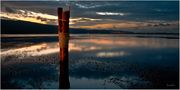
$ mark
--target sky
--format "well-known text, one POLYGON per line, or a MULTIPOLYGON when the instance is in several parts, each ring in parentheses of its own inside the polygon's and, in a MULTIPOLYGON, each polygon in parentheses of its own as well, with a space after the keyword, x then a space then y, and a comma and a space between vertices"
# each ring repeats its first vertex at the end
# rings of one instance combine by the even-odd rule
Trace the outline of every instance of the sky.
POLYGON ((126 29, 133 28, 160 27, 169 26, 166 28, 178 27, 179 21, 179 2, 177 1, 122 1, 124 2, 118 1, 65 1, 43 1, 37 0, 39 1, 2 1, 1 4, 1 19, 19 20, 24 21, 43 24, 57 25, 57 8, 60 7, 66 8, 71 5, 70 26, 72 28, 77 28, 98 29, 126 29))

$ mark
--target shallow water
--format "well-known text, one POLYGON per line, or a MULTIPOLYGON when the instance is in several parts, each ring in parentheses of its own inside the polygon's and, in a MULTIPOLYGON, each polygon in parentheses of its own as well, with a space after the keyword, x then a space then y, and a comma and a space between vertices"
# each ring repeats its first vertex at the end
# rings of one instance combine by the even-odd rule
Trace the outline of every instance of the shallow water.
MULTIPOLYGON (((179 39, 174 38, 144 37, 113 35, 71 35, 69 43, 69 74, 70 88, 131 88, 178 88, 179 72, 178 68, 179 58, 179 39)), ((59 47, 57 37, 45 37, 19 38, 2 38, 1 61, 1 70, 2 88, 59 88, 59 47)))

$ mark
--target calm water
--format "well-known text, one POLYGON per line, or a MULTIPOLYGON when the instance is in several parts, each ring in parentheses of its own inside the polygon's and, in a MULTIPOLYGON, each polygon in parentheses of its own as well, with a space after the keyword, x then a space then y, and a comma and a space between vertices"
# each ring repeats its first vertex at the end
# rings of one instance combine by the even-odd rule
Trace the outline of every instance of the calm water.
MULTIPOLYGON (((68 4, 71 5, 71 21, 70 28, 79 28, 83 26, 88 27, 96 26, 101 26, 103 30, 117 30, 135 33, 139 33, 139 35, 135 34, 132 35, 128 34, 103 34, 99 35, 95 34, 91 35, 87 34, 81 35, 71 35, 69 43, 69 76, 70 88, 102 88, 100 89, 109 88, 127 88, 179 88, 179 13, 179 1, 124 1, 108 1, 100 2, 94 1, 89 2, 73 1, 69 2, 65 1, 27 1, 29 2, 19 1, 15 2, 9 1, 2 1, 2 19, 11 19, 26 18, 30 17, 36 19, 40 18, 39 21, 46 21, 47 24, 57 25, 57 7, 66 7, 68 4), (52 17, 47 17, 43 15, 49 15, 52 17)), ((5 37, 1 38, 1 84, 2 88, 59 88, 60 73, 59 66, 59 49, 58 38, 55 36, 28 36, 24 35, 18 36, 17 34, 13 37, 5 37)), ((16 33, 21 30, 18 27, 11 30, 3 29, 7 34, 14 30, 16 33)), ((41 30, 41 27, 37 27, 31 30, 41 30)), ((10 24, 6 24, 2 27, 9 27, 10 24)), ((24 34, 29 31, 22 29, 24 34)), ((102 29, 97 27, 91 29, 102 29)))
MULTIPOLYGON (((69 74, 70 88, 135 88, 178 88, 179 83, 179 74, 178 70, 179 56, 179 39, 173 38, 145 37, 139 37, 128 35, 127 36, 123 35, 72 35, 69 42, 69 74)), ((1 59, 1 70, 2 88, 59 88, 59 49, 57 37, 30 37, 28 38, 2 38, 1 59)))

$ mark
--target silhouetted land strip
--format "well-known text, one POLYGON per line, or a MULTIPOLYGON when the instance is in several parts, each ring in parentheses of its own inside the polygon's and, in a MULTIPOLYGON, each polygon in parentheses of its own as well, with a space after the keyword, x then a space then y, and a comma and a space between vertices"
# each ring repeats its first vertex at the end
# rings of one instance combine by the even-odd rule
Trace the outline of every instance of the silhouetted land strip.
MULTIPOLYGON (((2 20, 1 18, 1 34, 55 34, 57 33, 57 29, 58 27, 54 25, 46 25, 34 23, 24 21, 20 21, 6 20, 2 20)), ((127 31, 115 30, 97 30, 95 29, 91 30, 85 29, 71 28, 70 30, 70 34, 142 34, 147 35, 145 34, 150 35, 173 35, 177 36, 180 34, 178 33, 143 33, 145 32, 139 33, 127 31)))

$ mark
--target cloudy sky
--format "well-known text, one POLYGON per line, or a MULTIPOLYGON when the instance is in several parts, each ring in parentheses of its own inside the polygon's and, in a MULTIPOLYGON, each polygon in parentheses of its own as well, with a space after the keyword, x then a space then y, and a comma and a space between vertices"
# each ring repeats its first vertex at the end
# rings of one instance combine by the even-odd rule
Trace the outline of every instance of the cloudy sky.
POLYGON ((5 1, 5 0, 1 2, 1 19, 19 20, 37 23, 44 24, 57 25, 57 8, 60 7, 66 8, 71 5, 71 10, 70 27, 76 28, 101 29, 113 29, 128 28, 151 27, 155 27, 160 26, 158 27, 167 26, 178 26, 179 18, 179 12, 178 1, 128 1, 130 2, 124 1, 123 2, 117 1, 64 1, 39 1, 41 0, 35 1, 5 1))

